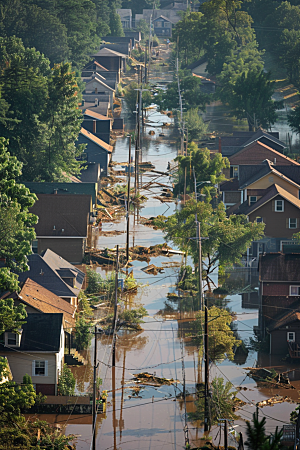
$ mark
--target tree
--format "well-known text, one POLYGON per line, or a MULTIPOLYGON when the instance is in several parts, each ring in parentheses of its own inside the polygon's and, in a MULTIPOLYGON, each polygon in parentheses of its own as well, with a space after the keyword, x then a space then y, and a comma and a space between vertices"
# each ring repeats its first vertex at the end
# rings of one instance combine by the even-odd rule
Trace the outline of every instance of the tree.
MULTIPOLYGON (((139 84, 135 82, 131 82, 127 87, 126 85, 124 98, 131 113, 133 113, 137 108, 137 104, 139 104, 139 94, 138 90, 141 86, 139 84)), ((142 93, 143 107, 147 107, 151 104, 152 98, 149 85, 145 85, 143 89, 148 89, 147 91, 143 91, 142 93)))
POLYGON ((125 36, 122 25, 120 16, 119 15, 115 10, 112 10, 110 14, 110 24, 109 22, 110 30, 110 34, 113 36, 125 36))
POLYGON ((239 118, 246 118, 248 122, 249 132, 258 127, 267 128, 274 124, 277 118, 276 111, 281 105, 281 103, 273 101, 272 97, 274 90, 274 84, 270 79, 270 73, 266 73, 262 71, 251 70, 246 73, 244 72, 238 77, 232 90, 232 94, 228 100, 228 103, 234 114, 239 118))
POLYGON ((248 222, 246 216, 242 215, 232 215, 227 217, 223 203, 220 203, 215 210, 210 203, 200 202, 190 199, 183 208, 167 218, 163 216, 159 216, 153 221, 154 225, 163 230, 166 241, 172 241, 181 250, 186 252, 191 255, 194 262, 197 266, 199 261, 198 244, 196 239, 196 232, 195 213, 197 213, 197 218, 201 225, 202 248, 203 262, 205 269, 207 282, 210 283, 210 274, 218 265, 220 270, 227 266, 231 266, 235 263, 239 263, 243 255, 253 240, 259 239, 263 236, 264 224, 248 222))
POLYGON ((74 395, 76 382, 75 378, 72 372, 65 363, 64 365, 61 374, 59 375, 58 382, 58 391, 59 395, 64 396, 72 396, 74 395))
POLYGON ((22 326, 25 322, 27 315, 24 304, 19 304, 18 306, 14 306, 14 302, 13 299, 0 299, 0 335, 2 335, 5 331, 9 331, 13 332, 18 333, 22 326))
MULTIPOLYGON (((236 338, 230 326, 233 320, 233 316, 226 310, 214 306, 208 309, 209 358, 214 362, 223 360, 227 358, 232 361, 234 357, 234 347, 238 347, 242 342, 236 338)), ((196 314, 196 321, 192 323, 193 329, 192 340, 196 343, 200 350, 201 355, 203 351, 203 340, 204 318, 205 314, 203 310, 196 314)))
MULTIPOLYGON (((211 385, 211 395, 209 398, 209 427, 218 423, 220 418, 236 419, 236 415, 234 413, 235 401, 235 397, 238 391, 233 391, 233 386, 231 382, 224 383, 224 378, 217 377, 212 380, 211 385)), ((199 420, 204 421, 204 390, 201 388, 198 394, 198 398, 195 403, 196 405, 196 412, 188 414, 191 420, 199 420)))
POLYGON ((77 350, 86 350, 89 346, 91 342, 92 337, 91 330, 92 326, 90 320, 82 316, 79 316, 76 321, 75 328, 75 345, 77 350))
POLYGON ((188 146, 188 155, 184 156, 180 155, 174 160, 178 162, 178 181, 174 187, 174 195, 177 195, 183 192, 185 180, 185 171, 186 173, 186 182, 187 192, 190 193, 194 192, 194 180, 193 169, 195 172, 195 176, 198 183, 208 181, 208 185, 204 183, 198 187, 203 188, 202 192, 206 195, 206 201, 210 201, 212 195, 216 195, 216 190, 215 186, 226 179, 222 172, 222 169, 230 167, 228 159, 223 157, 220 153, 216 153, 211 159, 210 151, 206 148, 200 148, 192 141, 188 146))
POLYGON ((202 30, 203 26, 205 21, 204 22, 203 14, 199 12, 191 12, 188 10, 184 15, 182 19, 176 24, 172 32, 172 40, 177 43, 177 48, 180 55, 184 61, 186 65, 194 60, 199 58, 203 47, 204 32, 203 34, 202 30))
POLYGON ((204 124, 202 117, 199 115, 198 108, 191 108, 191 109, 187 111, 184 115, 184 120, 186 128, 187 126, 188 131, 188 135, 190 140, 198 140, 202 138, 207 131, 208 127, 208 125, 204 124))
POLYGON ((27 255, 31 253, 31 243, 35 236, 33 226, 38 218, 29 212, 29 208, 35 203, 36 196, 29 191, 24 185, 17 183, 17 179, 21 176, 22 165, 18 162, 16 158, 10 155, 6 147, 7 141, 0 137, 0 241, 0 258, 5 261, 4 267, 0 267, 0 292, 10 290, 12 291, 18 288, 17 277, 14 272, 27 270, 27 255))
POLYGON ((132 9, 132 11, 133 15, 142 13, 143 9, 147 9, 151 8, 159 9, 160 5, 160 0, 123 0, 122 3, 122 8, 128 9, 132 9))
POLYGON ((296 134, 300 134, 300 108, 299 106, 295 106, 297 107, 289 113, 288 116, 288 123, 294 133, 295 132, 296 134))
POLYGON ((8 381, 1 383, 0 388, 0 411, 1 421, 5 420, 10 422, 20 417, 22 410, 27 409, 34 405, 36 396, 35 390, 32 383, 30 376, 25 375, 23 379, 23 383, 19 385, 12 381, 8 381))
POLYGON ((279 450, 283 448, 281 440, 284 431, 278 431, 278 427, 276 427, 275 434, 270 436, 266 435, 265 425, 266 423, 266 419, 264 416, 260 422, 257 414, 253 412, 253 418, 251 423, 247 421, 246 424, 247 428, 246 432, 247 436, 247 441, 244 443, 248 446, 249 450, 279 450))
MULTIPOLYGON (((185 110, 188 110, 192 108, 197 108, 202 111, 204 111, 209 99, 209 95, 205 94, 201 91, 201 82, 199 78, 190 75, 186 75, 182 70, 179 74, 180 82, 180 87, 182 95, 182 100, 185 110)), ((168 84, 166 91, 159 91, 157 96, 155 99, 161 110, 179 110, 179 102, 178 85, 177 80, 168 84)))

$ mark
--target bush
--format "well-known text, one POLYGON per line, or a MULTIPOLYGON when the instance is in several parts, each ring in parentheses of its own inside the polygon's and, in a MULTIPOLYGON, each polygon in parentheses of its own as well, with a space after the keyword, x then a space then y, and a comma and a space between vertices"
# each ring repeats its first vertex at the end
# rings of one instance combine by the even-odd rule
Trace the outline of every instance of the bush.
POLYGON ((74 376, 70 369, 68 368, 66 364, 64 364, 63 368, 58 380, 58 394, 62 396, 73 396, 74 394, 76 381, 74 376))
POLYGON ((91 322, 83 316, 79 316, 76 321, 75 330, 75 345, 77 350, 86 350, 89 346, 91 342, 92 337, 91 330, 91 322))

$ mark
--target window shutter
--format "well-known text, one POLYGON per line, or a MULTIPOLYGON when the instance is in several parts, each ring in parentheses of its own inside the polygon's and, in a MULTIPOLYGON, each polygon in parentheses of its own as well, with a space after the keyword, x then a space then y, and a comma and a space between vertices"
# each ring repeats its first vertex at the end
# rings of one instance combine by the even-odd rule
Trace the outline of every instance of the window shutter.
POLYGON ((286 218, 286 228, 289 228, 289 218, 286 218))
POLYGON ((298 227, 298 222, 299 224, 298 218, 296 218, 296 230, 298 227))
POLYGON ((275 211, 275 200, 273 200, 272 203, 272 211, 275 211))
POLYGON ((45 361, 45 376, 48 376, 48 361, 45 361))
POLYGON ((32 363, 32 376, 35 376, 35 360, 33 360, 32 363))

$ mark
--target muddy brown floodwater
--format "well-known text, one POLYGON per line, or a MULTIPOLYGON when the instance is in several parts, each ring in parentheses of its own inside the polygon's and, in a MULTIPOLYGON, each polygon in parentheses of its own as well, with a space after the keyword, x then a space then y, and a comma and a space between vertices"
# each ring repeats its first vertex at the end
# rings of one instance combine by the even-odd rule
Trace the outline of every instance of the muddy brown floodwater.
MULTIPOLYGON (((99 362, 98 374, 103 380, 102 388, 109 391, 106 414, 97 416, 96 438, 97 450, 119 449, 126 450, 183 449, 185 444, 185 408, 182 400, 176 398, 183 390, 183 372, 185 372, 186 388, 188 392, 186 406, 187 413, 194 411, 194 396, 196 383, 202 380, 202 373, 199 369, 197 349, 184 337, 195 311, 191 306, 182 317, 176 310, 177 306, 167 301, 167 293, 175 291, 175 285, 182 256, 176 255, 170 257, 164 256, 152 258, 149 263, 165 269, 156 275, 143 272, 146 262, 134 261, 132 265, 133 274, 140 284, 137 294, 128 299, 122 299, 126 308, 143 305, 148 311, 142 331, 119 333, 116 344, 116 369, 112 371, 111 364, 112 337, 108 336, 99 337, 97 358, 99 362), (134 389, 133 376, 142 371, 178 381, 170 385, 154 386, 143 386, 138 392, 134 389)), ((231 381, 235 387, 244 387, 237 396, 247 404, 237 412, 240 418, 234 422, 236 432, 245 432, 245 421, 251 419, 256 403, 277 394, 291 396, 296 402, 300 387, 298 366, 277 361, 271 361, 269 357, 248 348, 233 360, 210 365, 210 379, 217 376, 231 381), (245 368, 255 366, 256 362, 265 367, 275 366, 278 371, 294 370, 290 374, 296 390, 258 388, 256 382, 248 377, 245 368)), ((235 327, 240 339, 249 347, 249 339, 254 337, 253 328, 258 323, 257 296, 257 272, 241 268, 230 272, 230 280, 238 293, 226 297, 227 306, 237 313, 235 327)), ((165 122, 172 122, 153 108, 148 115, 154 123, 144 128, 143 161, 151 161, 157 171, 166 171, 168 163, 176 157, 177 149, 172 137, 173 127, 159 127, 165 122), (154 130, 154 136, 149 135, 150 130, 154 130)), ((138 223, 140 218, 132 213, 130 217, 131 227, 130 244, 148 246, 164 242, 163 233, 138 223)), ((161 214, 170 215, 176 210, 176 202, 162 203, 154 197, 161 193, 161 188, 153 184, 151 190, 141 190, 148 198, 139 212, 140 216, 147 218, 161 214)), ((289 422, 289 415, 296 405, 288 402, 260 408, 260 417, 267 417, 267 431, 272 432, 275 428, 289 422)), ((121 231, 115 236, 99 236, 96 243, 98 248, 113 247, 117 244, 125 248, 126 238, 126 223, 123 217, 117 222, 104 223, 102 232, 121 231)), ((78 450, 91 449, 91 424, 79 423, 69 416, 66 432, 79 435, 77 445, 78 450)), ((86 354, 90 365, 77 368, 75 373, 78 379, 77 389, 81 392, 87 392, 91 380, 94 343, 86 354)), ((116 162, 126 162, 128 155, 128 138, 118 138, 112 159, 116 162)), ((203 430, 198 423, 188 421, 188 436, 193 448, 199 445, 203 430)), ((145 172, 142 177, 142 185, 153 179, 153 173, 145 172)), ((158 181, 171 187, 171 180, 166 176, 159 176, 158 181)), ((219 442, 218 428, 214 427, 211 434, 215 443, 219 442)), ((236 445, 233 436, 229 445, 236 445)), ((216 284, 218 274, 214 275, 216 284)))

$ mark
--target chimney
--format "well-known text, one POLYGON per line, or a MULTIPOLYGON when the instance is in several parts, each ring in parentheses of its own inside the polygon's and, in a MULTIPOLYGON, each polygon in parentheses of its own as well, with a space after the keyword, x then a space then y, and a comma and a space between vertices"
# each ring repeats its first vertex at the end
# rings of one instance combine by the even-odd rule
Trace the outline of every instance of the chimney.
POLYGON ((98 100, 99 99, 95 98, 95 106, 98 106, 98 100))
POLYGON ((219 137, 219 153, 222 153, 222 146, 221 141, 221 137, 219 137))
POLYGON ((93 120, 93 133, 96 134, 96 120, 93 120))
POLYGON ((274 165, 276 165, 276 157, 274 157, 274 165))

